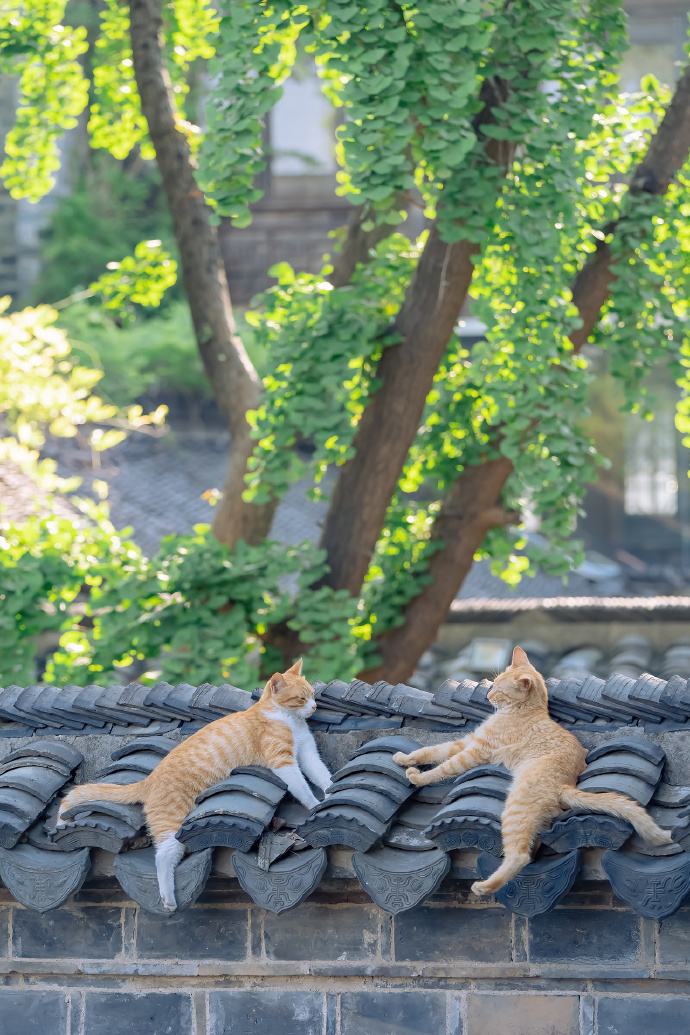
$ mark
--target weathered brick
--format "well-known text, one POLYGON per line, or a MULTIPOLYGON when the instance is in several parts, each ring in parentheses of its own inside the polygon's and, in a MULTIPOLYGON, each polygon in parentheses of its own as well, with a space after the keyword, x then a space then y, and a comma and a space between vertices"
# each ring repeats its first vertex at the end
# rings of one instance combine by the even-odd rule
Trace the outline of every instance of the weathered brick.
POLYGON ((117 908, 76 908, 72 909, 55 909, 42 914, 29 910, 15 909, 13 919, 13 951, 15 956, 46 959, 81 958, 109 959, 122 952, 121 910, 117 908))
POLYGON ((67 1006, 64 993, 52 991, 41 992, 35 991, 0 990, 0 1031, 5 1035, 64 1035, 67 1025, 67 1006))
POLYGON ((654 1032, 663 1035, 690 1031, 690 998, 665 998, 644 996, 632 998, 603 998, 599 1000, 597 1014, 597 1035, 649 1035, 654 1032))
POLYGON ((209 1035, 310 1035, 323 1035, 323 997, 321 993, 264 990, 260 991, 230 990, 210 993, 210 1020, 209 1035))
POLYGON ((508 962, 511 957, 511 924, 509 911, 497 908, 477 909, 422 906, 397 915, 394 922, 395 957, 397 961, 470 961, 480 963, 508 962))
POLYGON ((149 992, 139 994, 90 992, 86 994, 84 1031, 91 1035, 182 1035, 192 1030, 192 1005, 189 994, 149 992))
POLYGON ((557 909, 530 919, 529 926, 529 941, 530 961, 563 964, 579 962, 623 965, 638 962, 641 950, 640 920, 633 912, 595 909, 591 910, 557 909))
POLYGON ((468 996, 467 1013, 467 1029, 465 1035, 486 1035, 491 1032, 503 1035, 570 1035, 579 1035, 579 996, 525 995, 514 995, 503 993, 494 995, 475 993, 468 996))
POLYGON ((659 954, 659 963, 664 964, 690 964, 690 908, 683 908, 672 916, 662 920, 659 926, 658 944, 659 954))
POLYGON ((214 959, 236 961, 245 959, 247 950, 248 912, 244 909, 220 909, 209 907, 199 907, 183 911, 170 917, 157 917, 141 911, 138 918, 136 945, 137 955, 142 958, 157 959, 175 958, 180 959, 214 959))
POLYGON ((0 957, 7 957, 9 954, 9 922, 10 912, 9 908, 0 908, 0 957))
MULTIPOLYGON (((444 993, 432 991, 377 991, 344 992, 341 996, 341 1035, 398 1035, 417 1035, 421 1032, 446 1032, 446 998, 444 993)), ((456 1026, 451 1035, 460 1035, 461 1030, 456 1026)))
POLYGON ((299 909, 280 916, 267 913, 264 922, 264 934, 266 953, 271 960, 357 960, 375 955, 377 951, 378 935, 378 919, 375 908, 357 905, 334 908, 325 905, 308 903, 299 909))

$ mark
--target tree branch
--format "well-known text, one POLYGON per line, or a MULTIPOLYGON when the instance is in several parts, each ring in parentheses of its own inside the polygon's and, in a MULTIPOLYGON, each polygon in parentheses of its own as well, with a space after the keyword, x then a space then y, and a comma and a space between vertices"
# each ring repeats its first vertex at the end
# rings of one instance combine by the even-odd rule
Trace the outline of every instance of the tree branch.
POLYGON ((258 404, 261 387, 260 380, 235 329, 230 299, 215 228, 210 225, 209 211, 195 179, 186 138, 177 127, 176 116, 170 98, 159 37, 162 20, 160 0, 130 0, 130 31, 136 82, 172 217, 184 281, 199 351, 218 404, 226 419, 232 439, 231 462, 224 498, 218 508, 213 530, 219 539, 232 545, 240 539, 255 543, 264 537, 270 526, 274 505, 259 507, 243 503, 237 488, 242 482, 247 459, 253 449, 244 412, 258 404))
MULTIPOLYGON (((480 249, 476 243, 464 240, 451 244, 444 243, 433 224, 395 326, 403 341, 384 350, 375 375, 382 383, 364 410, 353 443, 356 455, 342 467, 331 501, 320 545, 326 549, 330 571, 320 584, 347 590, 354 596, 358 595, 408 452, 417 432, 427 396, 465 300, 473 274, 472 258, 480 249)), ((485 106, 475 120, 477 133, 479 126, 496 120, 492 110, 505 99, 506 87, 499 79, 484 82, 480 96, 485 106)), ((514 144, 484 138, 484 150, 488 160, 506 172, 512 162, 514 144)))
MULTIPOLYGON (((381 661, 379 666, 364 673, 360 677, 372 682, 384 678, 394 683, 410 678, 420 656, 432 643, 471 567, 474 556, 490 527, 502 522, 489 520, 493 508, 499 506, 504 486, 513 469, 511 461, 502 457, 463 470, 451 487, 434 523, 430 538, 446 543, 429 562, 432 579, 405 608, 403 624, 383 635, 377 643, 381 661)), ((644 156, 631 178, 630 195, 664 193, 690 155, 690 64, 678 83, 672 100, 644 156)), ((572 285, 573 300, 582 318, 582 325, 569 335, 578 353, 595 328, 615 276, 610 267, 612 257, 608 244, 602 244, 579 271, 572 285)))

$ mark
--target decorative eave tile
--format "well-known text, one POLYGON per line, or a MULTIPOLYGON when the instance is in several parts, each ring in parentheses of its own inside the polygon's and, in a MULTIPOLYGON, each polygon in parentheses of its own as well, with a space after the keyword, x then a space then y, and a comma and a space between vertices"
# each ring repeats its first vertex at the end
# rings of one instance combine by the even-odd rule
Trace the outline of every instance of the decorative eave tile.
POLYGON ((550 828, 540 833, 539 838, 555 852, 561 853, 580 848, 593 848, 616 849, 622 846, 633 833, 633 827, 629 822, 609 815, 573 810, 568 810, 555 819, 550 828))
POLYGON ((690 854, 684 853, 668 857, 656 858, 627 851, 607 851, 602 857, 601 864, 610 881, 615 894, 624 901, 639 915, 657 920, 670 916, 679 908, 690 889, 690 854))
POLYGON ((3 882, 15 899, 28 908, 42 912, 57 908, 80 889, 90 869, 89 848, 67 852, 51 852, 23 843, 9 850, 0 847, 0 876, 3 882))
MULTIPOLYGON (((494 894, 496 899, 507 908, 521 916, 530 917, 542 914, 553 908, 567 893, 573 885, 580 867, 580 854, 577 849, 562 855, 544 855, 528 865, 506 884, 494 894)), ((501 859, 482 851, 477 860, 477 866, 482 879, 487 879, 501 865, 501 859)))
POLYGON ((413 908, 434 892, 450 868, 450 858, 446 853, 436 849, 429 851, 412 852, 384 846, 364 853, 354 852, 352 858, 352 864, 360 884, 377 906, 394 914, 413 908))
MULTIPOLYGON (((124 891, 143 908, 152 914, 170 916, 161 901, 155 864, 155 853, 153 847, 124 853, 115 857, 113 864, 115 875, 124 891)), ((177 911, 183 910, 194 902, 204 888, 210 872, 212 860, 212 851, 208 849, 204 851, 199 851, 182 859, 175 871, 175 893, 177 904, 177 911)))
POLYGON ((317 887, 326 869, 327 856, 323 848, 315 847, 291 853, 271 864, 267 870, 260 867, 256 852, 234 852, 232 858, 233 867, 241 886, 252 898, 256 904, 269 911, 278 914, 294 908, 303 902, 317 887))

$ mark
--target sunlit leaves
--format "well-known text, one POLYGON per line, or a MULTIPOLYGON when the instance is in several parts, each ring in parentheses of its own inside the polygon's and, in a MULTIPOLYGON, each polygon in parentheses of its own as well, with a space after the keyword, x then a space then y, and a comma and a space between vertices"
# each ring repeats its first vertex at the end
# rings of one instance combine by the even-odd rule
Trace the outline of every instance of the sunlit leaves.
POLYGON ((130 303, 151 307, 158 307, 165 291, 177 281, 177 264, 161 246, 161 242, 156 239, 139 243, 136 247, 134 255, 125 257, 121 261, 108 263, 108 271, 89 287, 101 297, 106 308, 116 310, 120 316, 128 316, 130 303))
POLYGON ((60 165, 58 142, 65 131, 77 125, 77 118, 86 105, 88 88, 79 59, 86 49, 86 30, 63 25, 65 0, 50 0, 28 5, 17 0, 8 0, 0 11, 0 72, 18 77, 16 120, 4 141, 5 159, 0 171, 3 181, 14 197, 36 202, 53 187, 55 173, 60 165))

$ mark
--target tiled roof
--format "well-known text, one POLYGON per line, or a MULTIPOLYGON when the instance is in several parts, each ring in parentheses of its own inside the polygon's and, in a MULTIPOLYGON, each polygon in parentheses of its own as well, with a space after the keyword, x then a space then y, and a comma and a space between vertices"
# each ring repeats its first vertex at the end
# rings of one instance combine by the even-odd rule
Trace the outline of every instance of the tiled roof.
POLYGON ((488 616, 507 616, 530 611, 546 611, 557 617, 560 611, 581 611, 581 617, 590 620, 596 620, 601 617, 608 622, 620 617, 657 618, 662 611, 665 617, 684 619, 690 617, 690 596, 591 596, 516 597, 512 599, 480 597, 453 600, 448 617, 449 621, 471 621, 488 616))
MULTIPOLYGON (((332 788, 309 814, 274 773, 260 767, 242 767, 200 795, 177 835, 189 853, 177 869, 176 890, 180 909, 194 901, 206 884, 214 848, 231 848, 234 873, 244 890, 262 907, 277 913, 294 907, 313 891, 325 872, 330 846, 350 847, 354 872, 375 903, 393 914, 413 907, 434 891, 451 866, 452 852, 479 853, 471 864, 478 875, 487 876, 498 866, 501 849, 500 820, 510 776, 501 766, 483 765, 442 784, 414 788, 393 760, 394 752, 419 747, 414 731, 454 731, 482 720, 490 708, 485 696, 490 683, 446 681, 434 695, 402 685, 331 682, 317 685, 318 708, 311 725, 335 745, 335 732, 392 727, 394 731, 362 745, 334 772, 332 788)), ((127 894, 152 913, 161 913, 152 849, 148 845, 141 806, 97 801, 73 807, 67 827, 54 827, 59 798, 77 777, 84 756, 73 740, 89 755, 96 740, 117 744, 107 764, 91 778, 124 785, 145 777, 185 734, 222 714, 249 707, 253 696, 232 687, 131 684, 127 687, 8 688, 0 691, 1 734, 17 744, 0 763, 0 877, 15 897, 28 908, 54 909, 79 889, 89 871, 92 847, 115 852, 114 873, 127 894), (45 737, 49 734, 68 734, 73 743, 45 737), (123 733, 139 734, 122 746, 123 733), (171 738, 160 733, 180 729, 171 738)), ((542 834, 539 854, 495 896, 510 910, 528 917, 548 910, 566 894, 579 874, 582 848, 605 850, 600 863, 616 894, 641 915, 660 918, 674 912, 690 889, 690 788, 663 780, 665 750, 638 730, 615 736, 620 725, 679 730, 690 728, 690 687, 685 679, 628 678, 619 674, 605 681, 595 678, 550 680, 552 715, 575 730, 606 730, 615 734, 590 751, 579 785, 593 792, 617 791, 639 802, 672 834, 676 845, 656 849, 639 840, 626 821, 578 810, 565 812, 542 834)))
MULTIPOLYGON (((42 685, 0 687, 0 737, 20 737, 38 734, 140 733, 161 734, 179 728, 185 735, 228 713, 246 709, 262 694, 259 688, 251 694, 225 683, 221 686, 157 683, 152 687, 133 682, 126 684, 53 687, 42 685)), ((337 679, 326 684, 315 681, 317 708, 310 720, 311 729, 340 733, 356 730, 403 728, 413 734, 415 729, 454 731, 481 721, 493 711, 487 695, 491 682, 446 679, 434 693, 403 684, 392 685, 382 680, 371 685, 356 679, 347 684, 337 679)), ((667 681, 645 672, 636 678, 617 672, 605 679, 590 674, 547 679, 551 717, 562 724, 593 729, 609 729, 630 724, 657 730, 690 729, 690 680, 674 674, 667 681)))
MULTIPOLYGON (((326 847, 341 844, 354 849, 353 866, 363 886, 379 906, 395 913, 411 907, 433 892, 450 867, 449 851, 479 848, 478 871, 487 876, 497 865, 501 847, 500 819, 510 775, 499 766, 482 766, 448 783, 416 790, 391 758, 396 750, 412 751, 418 744, 406 736, 390 736, 369 742, 335 773, 332 789, 310 814, 290 797, 285 786, 272 772, 254 766, 241 769, 202 794, 177 835, 191 853, 178 869, 178 894, 181 908, 196 899, 209 876, 212 848, 233 847, 233 865, 239 882, 258 904, 277 913, 293 907, 315 888, 326 868, 326 847)), ((496 896, 505 906, 522 915, 533 915, 550 908, 570 889, 579 869, 579 848, 607 848, 602 864, 617 894, 643 915, 663 916, 674 910, 690 888, 690 856, 682 850, 690 845, 690 790, 660 782, 665 753, 644 738, 616 739, 591 752, 579 785, 586 789, 619 791, 650 807, 656 821, 671 830, 678 844, 671 852, 631 844, 632 827, 623 821, 593 814, 566 812, 543 834, 541 855, 496 896), (672 874, 673 894, 660 900, 650 890, 654 881, 672 874)), ((65 788, 82 756, 70 747, 46 740, 34 740, 9 755, 0 768, 0 876, 22 904, 43 910, 56 907, 80 887, 88 871, 89 848, 100 847, 117 853, 114 870, 123 888, 148 911, 161 912, 152 849, 136 847, 144 826, 140 807, 106 803, 83 804, 71 810, 69 826, 55 831, 56 792, 65 788), (37 823, 49 800, 46 820, 37 823)), ((135 741, 113 755, 113 762, 96 779, 126 784, 146 775, 174 743, 162 737, 135 741)))

